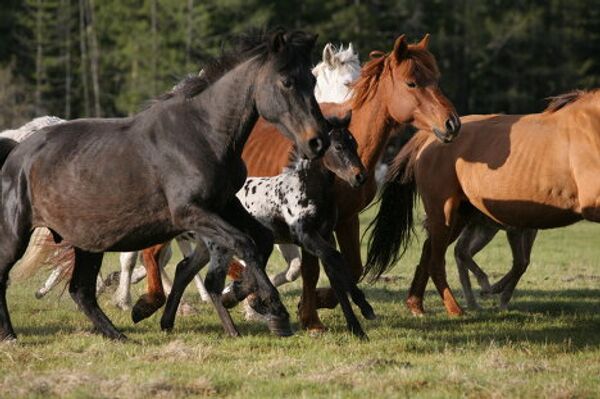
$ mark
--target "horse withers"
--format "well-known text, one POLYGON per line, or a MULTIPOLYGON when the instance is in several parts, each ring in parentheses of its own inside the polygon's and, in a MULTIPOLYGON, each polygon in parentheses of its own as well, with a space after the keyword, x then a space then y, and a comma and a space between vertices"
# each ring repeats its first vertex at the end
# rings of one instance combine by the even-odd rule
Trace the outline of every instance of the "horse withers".
POLYGON ((265 264, 272 249, 272 234, 248 214, 234 195, 245 182, 246 169, 241 158, 241 151, 258 117, 263 117, 280 127, 282 133, 295 140, 300 150, 310 158, 319 157, 327 148, 329 127, 322 115, 314 97, 314 78, 310 72, 310 54, 316 38, 305 33, 276 31, 270 34, 251 35, 240 41, 239 48, 207 65, 202 75, 192 78, 133 117, 117 119, 81 119, 49 127, 19 144, 8 156, 2 169, 0 183, 0 339, 16 338, 9 316, 6 300, 6 290, 9 271, 24 253, 33 228, 48 226, 57 242, 64 241, 75 247, 75 265, 69 288, 74 300, 103 335, 117 339, 124 338, 98 306, 95 294, 95 282, 105 251, 129 251, 142 249, 168 240, 185 231, 194 231, 234 250, 249 263, 244 278, 268 306, 271 330, 280 335, 290 335, 289 315, 264 271, 265 264))

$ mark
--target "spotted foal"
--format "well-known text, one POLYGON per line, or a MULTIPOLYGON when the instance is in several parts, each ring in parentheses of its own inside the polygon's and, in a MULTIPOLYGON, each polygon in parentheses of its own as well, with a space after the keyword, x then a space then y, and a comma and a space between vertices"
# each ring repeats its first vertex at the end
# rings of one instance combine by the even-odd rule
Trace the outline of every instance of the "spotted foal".
MULTIPOLYGON (((346 128, 349 117, 342 121, 333 121, 334 128, 331 133, 331 145, 322 160, 310 161, 302 158, 293 153, 290 165, 278 176, 249 178, 237 195, 244 207, 262 224, 273 231, 275 242, 299 245, 322 260, 326 273, 342 307, 350 331, 360 337, 366 337, 347 297, 348 293, 366 318, 372 318, 375 313, 358 287, 345 274, 345 260, 335 246, 333 239, 333 229, 337 220, 337 211, 333 198, 334 173, 353 186, 358 187, 366 178, 366 172, 356 152, 356 142, 346 128)), ((200 252, 208 250, 210 257, 210 266, 205 282, 207 290, 213 298, 220 297, 224 287, 224 281, 234 252, 201 239, 197 243, 200 252)), ((178 267, 173 287, 160 326, 168 329, 173 326, 176 306, 190 278, 198 272, 199 268, 194 269, 184 260, 178 267), (179 279, 180 275, 187 275, 187 283, 185 278, 179 279)), ((232 306, 249 294, 243 279, 234 283, 223 293, 223 303, 227 306, 232 306)), ((264 305, 253 295, 248 298, 253 309, 264 315, 264 305)), ((233 323, 229 317, 227 323, 233 323)))

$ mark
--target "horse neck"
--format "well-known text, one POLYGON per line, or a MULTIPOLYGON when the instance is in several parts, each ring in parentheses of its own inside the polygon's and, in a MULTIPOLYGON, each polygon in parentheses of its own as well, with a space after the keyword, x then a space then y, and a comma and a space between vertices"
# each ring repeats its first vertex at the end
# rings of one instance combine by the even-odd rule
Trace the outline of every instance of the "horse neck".
POLYGON ((358 149, 359 155, 363 164, 369 173, 373 172, 378 162, 382 155, 391 132, 396 123, 389 115, 385 104, 378 89, 378 92, 359 106, 352 109, 352 117, 349 129, 353 134, 358 144, 358 149))
POLYGON ((227 73, 194 99, 194 106, 203 118, 207 120, 211 128, 210 136, 217 138, 213 144, 215 154, 240 156, 247 139, 259 116, 254 99, 254 79, 248 78, 256 75, 256 69, 251 60, 243 63, 227 73))

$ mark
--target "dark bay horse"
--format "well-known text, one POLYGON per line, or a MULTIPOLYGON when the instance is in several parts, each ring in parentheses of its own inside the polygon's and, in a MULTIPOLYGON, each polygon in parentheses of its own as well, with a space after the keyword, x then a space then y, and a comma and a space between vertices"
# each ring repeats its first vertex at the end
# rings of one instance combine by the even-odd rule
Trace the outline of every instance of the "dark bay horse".
POLYGON ((423 297, 428 278, 432 278, 449 314, 458 315, 462 313, 447 283, 444 258, 447 247, 458 237, 474 208, 501 225, 526 229, 545 229, 565 226, 583 219, 600 223, 600 90, 586 92, 575 92, 556 97, 544 113, 525 115, 475 115, 462 118, 463 126, 461 134, 452 145, 442 145, 425 132, 418 132, 396 157, 381 197, 380 211, 374 221, 368 254, 366 273, 377 277, 396 262, 409 241, 413 223, 413 206, 416 193, 420 193, 427 217, 426 226, 428 237, 423 246, 421 258, 410 288, 407 304, 414 315, 423 314, 423 297))
MULTIPOLYGON (((375 316, 373 310, 362 292, 348 274, 343 256, 336 250, 333 238, 333 231, 337 218, 333 186, 335 176, 355 187, 359 187, 367 175, 357 153, 357 143, 346 128, 350 120, 348 114, 344 120, 329 119, 332 126, 330 146, 319 160, 306 160, 293 150, 288 167, 280 174, 272 177, 249 177, 237 196, 250 214, 273 232, 276 243, 292 243, 301 246, 321 260, 332 287, 335 291, 347 322, 348 330, 360 338, 367 338, 348 300, 349 295, 367 319, 375 316)), ((202 237, 196 237, 196 249, 193 255, 205 261, 210 255, 210 267, 206 276, 207 286, 210 279, 219 278, 219 289, 209 295, 220 297, 224 280, 233 254, 229 249, 216 246, 202 237)), ((161 328, 172 328, 181 296, 185 288, 200 269, 190 269, 183 266, 177 268, 175 279, 161 322, 161 328)), ((233 306, 248 295, 243 289, 243 280, 236 280, 226 291, 223 302, 233 306)), ((251 294, 247 301, 254 313, 264 314, 264 306, 259 298, 251 294)), ((226 331, 237 337, 238 332, 228 314, 222 314, 222 324, 226 331)), ((144 306, 145 302, 138 302, 131 313, 135 322, 141 311, 153 308, 144 306)), ((145 263, 149 276, 160 276, 156 262, 145 263)))
POLYGON ((310 158, 320 156, 327 148, 329 127, 322 115, 313 94, 314 78, 310 71, 310 56, 316 37, 302 32, 276 31, 270 34, 251 35, 240 41, 238 48, 205 66, 203 75, 189 79, 145 110, 130 118, 114 119, 83 119, 52 126, 22 142, 8 155, 1 172, 0 263, 0 339, 15 339, 6 302, 6 290, 9 271, 24 253, 33 228, 44 226, 51 230, 56 242, 65 241, 75 248, 75 265, 69 289, 74 300, 103 335, 117 339, 125 339, 98 306, 95 294, 95 282, 105 251, 124 251, 139 250, 170 239, 185 231, 194 231, 232 249, 249 263, 244 277, 267 305, 273 331, 281 336, 291 333, 288 314, 264 271, 265 264, 272 249, 272 233, 248 214, 235 195, 246 179, 246 169, 241 158, 242 149, 259 115, 273 123, 310 158))
MULTIPOLYGON (((418 128, 433 132, 440 141, 452 141, 460 129, 460 122, 453 106, 438 86, 440 75, 434 56, 428 49, 429 35, 425 36, 418 44, 408 44, 404 35, 398 37, 390 53, 372 52, 370 60, 363 66, 360 77, 353 86, 353 98, 342 105, 322 104, 324 114, 345 112, 348 108, 352 108, 352 119, 349 128, 358 143, 358 152, 368 172, 368 178, 364 185, 358 189, 350 187, 339 179, 335 181, 335 200, 339 214, 335 232, 339 247, 349 267, 349 273, 356 282, 362 274, 362 263, 360 251, 359 213, 370 203, 376 194, 377 186, 374 175, 376 165, 383 153, 390 134, 399 124, 409 123, 418 128)), ((246 163, 250 176, 276 176, 287 163, 292 143, 277 132, 277 128, 267 123, 259 123, 251 134, 242 156, 246 163)), ((302 262, 303 291, 299 311, 301 325, 308 330, 324 330, 316 309, 323 307, 333 308, 338 303, 335 294, 330 288, 317 291, 316 286, 319 276, 318 258, 303 249, 302 262)))
POLYGON ((497 223, 480 212, 476 211, 470 218, 457 240, 454 253, 460 280, 467 306, 474 309, 480 308, 473 293, 469 276, 469 270, 474 274, 481 288, 481 295, 500 294, 499 308, 504 311, 507 307, 520 276, 525 272, 530 262, 531 251, 538 231, 537 229, 506 226, 497 223), (479 266, 473 258, 480 251, 493 239, 500 230, 505 230, 507 239, 511 249, 513 259, 511 268, 507 274, 500 279, 496 284, 490 285, 488 276, 479 266))

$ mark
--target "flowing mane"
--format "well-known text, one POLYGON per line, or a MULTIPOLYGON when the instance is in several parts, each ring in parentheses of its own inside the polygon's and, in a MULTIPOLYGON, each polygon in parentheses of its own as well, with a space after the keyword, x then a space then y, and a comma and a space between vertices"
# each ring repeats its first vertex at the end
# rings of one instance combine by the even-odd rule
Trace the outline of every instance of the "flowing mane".
POLYGON ((544 112, 553 113, 576 101, 588 92, 580 90, 575 90, 570 92, 547 98, 549 103, 544 112))
POLYGON ((595 93, 597 90, 592 91, 582 90, 573 90, 573 91, 565 93, 556 96, 545 98, 550 102, 544 111, 545 112, 550 113, 554 113, 563 108, 579 100, 586 95, 595 93))
POLYGON ((392 68, 396 66, 400 68, 402 75, 409 76, 415 76, 418 82, 424 83, 439 79, 440 73, 434 57, 429 51, 416 45, 409 45, 406 53, 406 57, 398 64, 394 66, 393 57, 390 57, 391 53, 385 53, 381 51, 374 51, 369 54, 371 60, 364 65, 361 71, 361 76, 353 85, 354 94, 352 100, 352 107, 360 107, 374 94, 380 80, 385 72, 391 73, 392 68))
POLYGON ((207 60, 201 67, 201 72, 196 75, 188 75, 169 91, 159 96, 156 101, 162 101, 180 95, 187 99, 197 96, 207 88, 237 66, 250 59, 256 57, 263 61, 272 53, 272 43, 280 38, 287 44, 284 51, 278 54, 276 68, 283 69, 295 61, 293 54, 298 54, 298 49, 302 57, 309 57, 314 41, 314 36, 301 31, 294 31, 287 33, 282 29, 278 29, 271 31, 250 31, 232 40, 232 50, 224 51, 220 56, 207 60))

